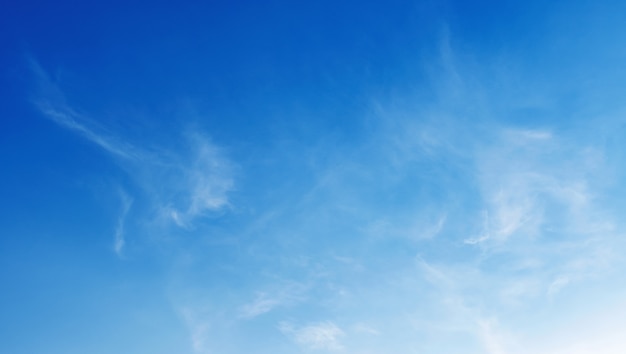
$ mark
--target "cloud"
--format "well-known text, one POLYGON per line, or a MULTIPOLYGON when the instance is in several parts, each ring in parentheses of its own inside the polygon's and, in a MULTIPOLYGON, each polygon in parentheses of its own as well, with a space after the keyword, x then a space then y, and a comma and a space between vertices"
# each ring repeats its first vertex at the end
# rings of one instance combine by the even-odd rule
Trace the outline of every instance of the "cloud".
POLYGON ((250 303, 246 304, 240 308, 240 316, 247 319, 256 317, 265 313, 269 312, 277 306, 281 304, 281 300, 275 297, 271 297, 265 293, 260 293, 256 296, 255 300, 250 303))
POLYGON ((624 334, 626 330, 626 323, 624 319, 626 315, 626 305, 623 292, 619 292, 613 296, 606 296, 609 294, 599 294, 593 299, 601 301, 586 305, 583 311, 576 311, 569 315, 564 323, 557 325, 551 325, 541 329, 541 333, 533 337, 529 337, 523 349, 518 350, 514 354, 524 354, 529 352, 541 354, 588 354, 601 353, 612 354, 625 353, 626 345, 624 341, 624 334))
POLYGON ((267 286, 270 290, 256 292, 254 300, 239 307, 239 317, 243 319, 251 319, 270 312, 277 308, 294 305, 303 301, 306 297, 306 292, 309 286, 301 283, 287 281, 277 285, 271 285, 267 286))
POLYGON ((343 348, 339 339, 345 335, 344 331, 332 322, 327 321, 313 324, 298 328, 293 327, 290 323, 285 322, 279 323, 279 329, 282 333, 291 337, 298 344, 308 349, 319 350, 337 351, 343 348))
POLYGON ((364 323, 357 323, 353 326, 353 330, 357 333, 375 336, 379 336, 381 333, 380 331, 373 327, 364 323))
POLYGON ((481 340, 488 354, 506 354, 511 353, 507 349, 508 344, 505 337, 502 333, 497 323, 494 319, 479 319, 477 322, 478 329, 477 330, 478 336, 481 340))
MULTIPOLYGON (((306 205, 308 215, 321 215, 341 202, 350 211, 334 218, 339 225, 345 215, 362 222, 356 237, 348 226, 338 232, 330 226, 328 234, 338 234, 350 244, 342 254, 352 257, 359 252, 368 278, 410 282, 416 274, 403 271, 398 264, 407 253, 419 254, 420 284, 406 297, 415 296, 414 303, 408 304, 424 322, 435 322, 456 338, 468 335, 482 347, 475 353, 510 354, 516 351, 516 338, 524 338, 527 312, 550 306, 555 296, 573 296, 577 284, 603 276, 616 265, 610 251, 620 233, 616 226, 616 219, 605 209, 598 180, 607 170, 603 157, 603 141, 582 128, 556 129, 547 122, 519 123, 493 114, 503 94, 489 87, 468 93, 460 86, 452 97, 442 94, 441 103, 430 104, 426 109, 379 105, 375 113, 383 116, 377 122, 381 126, 363 146, 323 169, 311 199, 319 202, 306 205), (413 234, 416 230, 433 236, 407 242, 397 235, 413 234), (478 95, 486 108, 465 105, 478 95), (370 245, 357 241, 365 233, 370 245), (362 249, 379 246, 379 253, 362 249), (379 266, 374 263, 375 256, 383 259, 379 266)), ((384 300, 370 298, 363 302, 405 302, 401 295, 394 294, 400 286, 389 281, 383 290, 364 290, 360 293, 371 291, 384 300)), ((316 218, 314 238, 327 231, 319 225, 329 219, 316 218)), ((464 81, 463 69, 449 68, 455 75, 454 81, 464 81)), ((353 279, 351 274, 345 277, 347 291, 355 293, 353 279)), ((296 333, 298 328, 283 325, 283 332, 296 333)), ((563 314, 551 313, 539 321, 546 321, 563 314)))
POLYGON ((45 117, 51 120, 60 126, 72 131, 87 140, 111 154, 126 159, 137 159, 143 157, 141 152, 131 145, 118 139, 105 129, 84 115, 77 112, 68 104, 64 94, 35 60, 29 60, 32 73, 34 74, 37 85, 37 91, 33 100, 34 104, 45 117))
MULTIPOLYGON (((193 251, 203 259, 178 274, 194 273, 189 282, 194 289, 207 288, 208 273, 219 294, 248 293, 247 301, 233 301, 205 291, 206 301, 224 308, 228 320, 208 322, 205 317, 191 311, 182 311, 196 353, 207 351, 209 328, 239 333, 267 322, 254 319, 278 310, 293 310, 299 292, 261 286, 262 292, 244 288, 262 272, 306 278, 312 295, 295 312, 318 311, 341 315, 344 323, 356 323, 364 311, 376 311, 376 328, 360 325, 348 327, 365 340, 375 336, 378 342, 405 345, 420 353, 418 342, 445 338, 472 353, 506 354, 525 353, 516 346, 518 338, 532 344, 536 335, 528 325, 556 321, 572 309, 555 300, 575 295, 578 284, 601 276, 614 267, 616 239, 621 236, 619 220, 606 211, 596 177, 606 172, 602 142, 579 128, 558 129, 543 121, 522 124, 506 117, 512 112, 497 107, 520 105, 494 85, 460 65, 448 34, 441 46, 444 78, 438 81, 438 99, 405 107, 380 104, 371 134, 350 147, 321 145, 303 160, 314 160, 311 170, 298 171, 298 178, 289 178, 289 169, 309 165, 280 160, 273 172, 299 188, 272 186, 268 204, 249 202, 264 213, 256 223, 248 223, 245 238, 236 226, 230 229, 238 245, 220 255, 199 247, 193 251), (407 332, 404 338, 385 326, 385 318, 393 318, 393 326, 407 332), (404 315, 421 325, 406 330, 404 315), (417 267, 411 267, 411 256, 418 254, 417 267), (563 305, 561 314, 546 307, 563 305)), ((89 115, 75 112, 48 78, 46 99, 36 104, 44 115, 131 166, 127 171, 147 193, 157 214, 168 222, 190 231, 202 220, 231 209, 236 168, 223 149, 201 132, 183 134, 169 145, 126 139, 97 124, 89 115)), ((332 321, 319 322, 279 323, 281 333, 306 350, 339 351, 352 346, 345 331, 332 321)), ((124 224, 130 203, 118 219, 115 248, 119 255, 124 248, 124 224)), ((310 148, 296 145, 292 153, 299 156, 310 148)), ((576 345, 559 343, 558 348, 572 348, 576 345)), ((537 353, 553 353, 541 345, 537 353)))
POLYGON ((123 250, 126 242, 125 239, 125 232, 124 228, 125 220, 134 200, 124 192, 120 190, 120 196, 122 204, 122 210, 118 220, 115 232, 114 245, 114 250, 118 257, 122 257, 123 250))
POLYGON ((551 298, 556 295, 559 291, 570 283, 570 278, 566 276, 560 276, 555 279, 555 280, 551 282, 547 290, 547 296, 551 298))
POLYGON ((136 159, 140 156, 131 145, 126 144, 119 141, 113 137, 109 136, 102 132, 96 133, 94 128, 88 126, 89 122, 86 118, 81 118, 79 114, 67 107, 59 106, 55 107, 51 102, 44 101, 37 104, 38 108, 45 116, 61 126, 75 132, 84 138, 110 153, 119 157, 130 159, 136 159))
POLYGON ((499 354, 524 353, 523 347, 536 341, 529 326, 528 311, 563 306, 547 315, 537 315, 536 320, 562 324, 563 312, 580 310, 560 303, 565 298, 583 308, 590 299, 579 285, 609 276, 621 266, 611 249, 622 249, 618 220, 601 200, 606 198, 605 174, 609 171, 603 139, 593 134, 594 125, 557 130, 551 122, 516 122, 506 118, 507 111, 498 112, 499 101, 505 101, 515 108, 515 99, 489 86, 493 79, 481 80, 477 72, 465 72, 465 68, 457 66, 452 49, 447 46, 445 64, 452 78, 440 80, 457 86, 449 94, 442 89, 439 101, 424 108, 381 108, 383 133, 389 150, 385 152, 401 171, 410 171, 410 166, 419 165, 421 171, 445 170, 440 186, 453 196, 443 205, 431 203, 430 209, 446 210, 445 232, 436 238, 424 241, 416 252, 419 275, 427 283, 414 291, 423 295, 424 309, 415 306, 414 320, 420 332, 437 333, 432 336, 462 340, 469 333, 483 348, 474 350, 467 348, 466 352, 499 354), (480 86, 472 92, 468 92, 467 76, 480 86), (473 98, 480 98, 481 106, 474 105, 473 98), (493 119, 494 111, 501 115, 493 119))
POLYGON ((234 188, 233 169, 233 164, 225 158, 219 148, 207 138, 195 132, 187 139, 190 143, 190 159, 183 164, 179 165, 176 173, 182 184, 178 198, 174 205, 169 205, 163 209, 178 226, 185 228, 191 227, 193 220, 199 217, 205 216, 207 212, 217 212, 230 206, 228 195, 234 188))
MULTIPOLYGON (((429 153, 458 161, 466 185, 448 186, 457 193, 469 193, 474 198, 463 207, 464 215, 447 212, 446 229, 465 231, 465 236, 459 239, 467 248, 459 247, 451 240, 449 253, 455 252, 456 257, 435 259, 433 253, 419 251, 418 264, 421 274, 442 301, 438 304, 432 301, 431 308, 438 308, 435 316, 429 312, 422 327, 441 332, 459 331, 472 334, 482 345, 485 352, 492 354, 525 353, 518 344, 519 337, 531 343, 535 339, 522 324, 525 310, 544 306, 557 296, 571 296, 576 284, 608 275, 618 265, 609 245, 620 245, 614 219, 600 202, 603 186, 598 185, 595 176, 601 176, 607 171, 602 152, 602 142, 579 132, 557 132, 545 129, 519 128, 512 124, 495 123, 483 126, 474 141, 454 140, 432 144, 429 153)), ((588 349, 580 353, 590 353, 595 351, 588 349)), ((439 132, 440 137, 451 133, 439 132)))
MULTIPOLYGON (((120 134, 115 134, 87 115, 76 111, 68 102, 59 86, 54 83, 36 61, 30 59, 31 67, 38 88, 34 96, 33 102, 43 116, 94 144, 113 157, 119 159, 121 167, 152 197, 153 208, 180 227, 187 229, 192 228, 195 220, 226 209, 230 207, 229 194, 234 188, 234 164, 226 158, 222 150, 199 130, 177 137, 179 144, 159 144, 149 140, 137 140, 130 142, 120 134), (176 150, 167 146, 179 146, 176 150)), ((115 250, 123 248, 123 217, 118 224, 115 250)))
POLYGON ((189 308, 180 308, 180 313, 189 331, 191 343, 194 353, 199 354, 206 354, 210 353, 208 340, 209 338, 209 331, 210 327, 208 321, 198 312, 189 308))
POLYGON ((439 235, 445 228, 447 216, 444 212, 437 215, 428 215, 433 212, 412 210, 406 215, 381 215, 375 220, 366 224, 361 230, 374 238, 382 239, 395 238, 418 242, 421 241, 431 241, 439 235))

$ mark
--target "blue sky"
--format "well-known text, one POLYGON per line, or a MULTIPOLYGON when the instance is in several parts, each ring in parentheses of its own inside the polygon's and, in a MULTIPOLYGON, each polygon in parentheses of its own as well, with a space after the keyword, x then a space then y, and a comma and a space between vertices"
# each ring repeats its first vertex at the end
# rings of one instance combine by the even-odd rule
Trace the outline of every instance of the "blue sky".
POLYGON ((0 352, 18 354, 126 353, 175 354, 301 353, 552 354, 625 353, 626 320, 625 252, 626 172, 626 68, 626 3, 619 1, 446 1, 186 2, 132 2, 26 1, 4 4, 0 16, 0 280, 0 352))

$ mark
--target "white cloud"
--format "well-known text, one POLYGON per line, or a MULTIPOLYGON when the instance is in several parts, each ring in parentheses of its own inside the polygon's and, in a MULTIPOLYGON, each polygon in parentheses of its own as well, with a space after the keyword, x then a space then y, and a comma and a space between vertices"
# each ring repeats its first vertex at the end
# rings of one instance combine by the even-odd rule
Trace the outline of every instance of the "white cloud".
POLYGON ((210 327, 208 321, 197 311, 193 310, 190 308, 180 308, 180 313, 189 331, 191 343, 194 353, 199 354, 206 354, 210 353, 208 339, 209 341, 209 329, 210 327))
POLYGON ((331 321, 310 324, 304 327, 296 328, 288 322, 283 322, 279 324, 279 329, 283 334, 287 335, 300 345, 308 349, 334 351, 341 350, 343 347, 339 339, 345 335, 344 331, 331 321))
POLYGON ((531 147, 532 145, 539 144, 547 142, 553 138, 552 132, 546 130, 536 129, 517 129, 512 128, 508 129, 504 129, 502 133, 505 140, 510 143, 516 145, 527 147, 531 147))
POLYGON ((478 319, 477 322, 478 329, 477 330, 478 336, 481 340, 488 354, 508 354, 507 345, 505 337, 502 332, 497 323, 494 319, 478 319))
POLYGON ((126 242, 125 239, 125 220, 128 213, 133 202, 133 199, 124 192, 120 190, 120 196, 122 204, 122 210, 118 220, 115 232, 114 245, 114 250, 118 257, 122 257, 123 250, 126 242))
POLYGON ((551 326, 541 333, 526 339, 525 350, 518 350, 515 354, 524 354, 530 352, 540 354, 594 354, 598 353, 609 354, 620 354, 626 352, 626 343, 623 338, 626 331, 626 305, 623 294, 611 298, 603 294, 601 303, 590 304, 585 308, 581 308, 573 311, 574 315, 569 315, 570 319, 551 326))
POLYGON ((396 238, 414 241, 431 241, 439 235, 445 229, 447 218, 447 213, 440 213, 437 215, 428 215, 434 213, 425 211, 412 211, 406 215, 386 215, 366 224, 361 230, 375 239, 383 239, 396 238))
MULTIPOLYGON (((615 253, 623 249, 618 221, 604 203, 607 185, 603 185, 609 168, 603 153, 606 144, 591 124, 584 127, 565 124, 566 129, 561 129, 564 122, 508 119, 509 109, 519 103, 517 99, 487 86, 474 91, 468 89, 477 73, 465 71, 455 59, 449 40, 442 42, 444 78, 436 80, 444 86, 439 97, 424 104, 425 108, 411 106, 404 110, 395 102, 412 99, 403 97, 387 105, 378 103, 377 112, 381 117, 382 152, 396 174, 411 174, 414 167, 418 171, 412 176, 417 187, 422 176, 442 165, 445 173, 439 186, 453 197, 440 210, 446 210, 445 235, 420 245, 418 262, 421 277, 427 284, 415 290, 416 298, 431 290, 437 295, 423 300, 427 309, 416 310, 420 323, 436 323, 438 328, 472 334, 483 346, 481 353, 504 354, 536 352, 553 353, 548 350, 536 351, 524 350, 523 345, 535 339, 523 337, 532 323, 527 322, 527 312, 543 310, 550 315, 537 315, 538 321, 552 321, 575 309, 568 308, 559 313, 546 310, 555 306, 565 306, 551 300, 574 296, 576 292, 585 293, 580 284, 604 277, 617 267, 615 253), (519 351, 514 339, 522 338, 519 351)), ((392 236, 400 223, 397 218, 387 216, 384 211, 364 228, 366 232, 392 236)), ((560 346, 574 353, 617 352, 586 338, 599 349, 579 351, 574 344, 560 346)), ((590 298, 571 306, 589 307, 590 298)), ((498 80, 490 77, 477 83, 487 84, 498 80)), ((390 183, 393 177, 384 176, 383 183, 390 183)), ((542 100, 549 105, 551 97, 545 96, 542 100)))
POLYGON ((57 105, 49 101, 41 101, 36 103, 43 115, 63 127, 75 132, 82 137, 98 146, 107 152, 119 157, 127 159, 139 159, 140 155, 133 146, 122 142, 105 132, 96 132, 95 124, 63 104, 57 105))
POLYGON ((358 333, 369 335, 378 336, 382 333, 379 330, 367 324, 363 323, 357 323, 353 326, 353 330, 357 333, 358 333))
POLYGON ((38 92, 33 100, 35 105, 45 117, 51 120, 60 126, 72 131, 109 153, 121 158, 130 159, 136 159, 145 157, 136 148, 129 144, 118 139, 112 134, 95 122, 75 110, 68 104, 64 95, 60 88, 54 83, 36 61, 30 59, 30 68, 34 75, 38 88, 38 92))
POLYGON ((550 298, 554 297, 559 291, 570 283, 570 278, 566 276, 559 276, 553 281, 552 281, 548 287, 547 294, 550 298))
POLYGON ((256 296, 255 300, 250 303, 246 304, 240 308, 240 316, 243 318, 253 318, 263 314, 269 312, 281 303, 280 299, 273 297, 271 297, 265 293, 260 293, 256 296))
MULTIPOLYGON (((271 235, 256 243, 257 250, 271 244, 269 255, 279 249, 281 261, 268 260, 264 265, 293 273, 279 264, 287 257, 306 259, 301 266, 310 272, 305 276, 331 279, 342 287, 323 285, 341 296, 352 294, 347 301, 363 301, 359 305, 376 304, 381 316, 388 316, 394 300, 411 309, 424 307, 422 321, 441 331, 453 332, 454 339, 469 335, 481 346, 481 353, 498 354, 518 353, 508 329, 524 334, 525 328, 516 327, 516 321, 540 302, 566 295, 578 283, 611 266, 612 239, 618 226, 597 201, 593 175, 603 169, 600 151, 589 158, 589 144, 552 130, 497 126, 481 116, 489 111, 465 104, 481 94, 464 92, 465 78, 447 39, 442 44, 445 69, 453 79, 444 80, 444 86, 456 86, 451 95, 440 98, 444 105, 401 117, 384 117, 388 126, 372 145, 382 142, 383 157, 356 153, 343 161, 334 161, 303 203, 286 203, 279 213, 269 212, 250 228, 256 234, 271 235), (336 263, 348 264, 343 275, 331 266, 312 270, 315 256, 336 246, 344 257, 335 257, 336 263), (395 278, 407 253, 415 252, 416 239, 420 244, 418 262, 421 279, 412 268, 403 279, 395 278), (395 207, 394 194, 402 193, 418 201, 390 211, 386 206, 395 207), (381 236, 369 244, 357 239, 361 231, 381 236), (403 293, 395 291, 415 281, 420 285, 403 293), (384 261, 377 264, 367 257, 371 253, 384 261), (351 230, 350 225, 364 221, 359 231, 351 230), (445 205, 428 208, 439 197, 445 205), (384 280, 369 289, 371 279, 384 280), (353 261, 352 252, 365 254, 353 261), (429 190, 421 195, 412 194, 416 190, 429 190), (455 109, 469 117, 456 117, 455 109), (377 201, 393 201, 381 207, 377 201), (401 238, 413 241, 403 245, 401 238), (430 263, 429 257, 441 257, 430 263), (368 290, 377 295, 368 298, 368 290), (294 249, 301 253, 289 254, 294 249)), ((139 171, 137 179, 154 197, 156 207, 168 221, 191 230, 196 220, 232 207, 229 197, 234 188, 233 166, 222 150, 202 134, 189 134, 182 139, 183 149, 158 155, 164 165, 137 158, 148 154, 112 134, 61 103, 39 105, 42 112, 58 124, 78 134, 115 156, 134 161, 139 171)), ((298 326, 285 321, 279 324, 280 331, 305 349, 337 351, 344 348, 345 331, 331 321, 298 326)), ((265 289, 249 297, 252 301, 224 310, 239 319, 253 319, 276 310, 294 299, 288 294, 265 289)), ((609 347, 575 330, 577 343, 557 343, 555 352, 538 345, 537 353, 612 353, 609 347)), ((194 349, 199 353, 208 350, 208 322, 190 312, 184 316, 189 326, 194 349)), ((118 222, 115 247, 118 254, 123 249, 125 210, 118 222)), ((377 335, 379 330, 363 325, 348 327, 358 333, 377 335)), ((606 339, 617 347, 617 330, 606 339)), ((325 304, 340 313, 342 308, 329 301, 325 304)), ((316 294, 327 294, 318 287, 316 294)))
MULTIPOLYGON (((31 61, 31 69, 35 75, 39 89, 34 100, 36 106, 42 114, 60 126, 73 132, 102 149, 114 157, 122 159, 125 168, 142 188, 146 189, 156 203, 154 207, 181 228, 191 228, 195 219, 203 217, 209 213, 224 210, 230 206, 228 194, 234 189, 233 165, 224 155, 221 149, 208 138, 196 131, 183 137, 178 145, 182 149, 172 150, 159 145, 153 146, 137 141, 131 143, 118 134, 113 133, 86 115, 76 112, 67 101, 58 85, 51 80, 45 72, 35 61, 31 61)), ((118 228, 115 248, 120 250, 123 246, 123 219, 118 222, 118 228)))
POLYGON ((177 174, 182 187, 178 188, 180 193, 176 202, 164 209, 178 226, 189 228, 195 218, 203 216, 208 212, 214 212, 219 211, 230 206, 228 195, 234 188, 233 169, 232 163, 224 157, 220 150, 205 137, 196 133, 189 138, 191 145, 191 159, 183 164, 179 164, 177 174))
POLYGON ((245 304, 239 308, 239 317, 245 319, 251 319, 269 312, 277 308, 292 305, 302 301, 306 298, 305 293, 309 286, 296 282, 282 282, 280 285, 268 286, 269 290, 257 292, 253 301, 245 304))

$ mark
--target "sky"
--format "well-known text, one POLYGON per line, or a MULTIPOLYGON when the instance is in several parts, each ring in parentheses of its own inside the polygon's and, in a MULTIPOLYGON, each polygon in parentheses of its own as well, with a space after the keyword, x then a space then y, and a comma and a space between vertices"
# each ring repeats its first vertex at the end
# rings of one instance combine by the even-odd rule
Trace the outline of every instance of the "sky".
POLYGON ((244 354, 340 353, 359 354, 408 353, 431 354, 614 354, 626 352, 626 183, 626 44, 626 2, 614 0, 524 1, 401 1, 123 1, 4 1, 0 17, 0 352, 16 354, 244 354))

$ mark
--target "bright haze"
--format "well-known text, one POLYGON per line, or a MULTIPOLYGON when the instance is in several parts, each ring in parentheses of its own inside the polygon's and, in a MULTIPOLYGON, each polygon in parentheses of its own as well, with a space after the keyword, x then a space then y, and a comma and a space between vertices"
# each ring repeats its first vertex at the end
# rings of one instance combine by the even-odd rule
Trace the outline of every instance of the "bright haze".
POLYGON ((256 354, 331 353, 362 354, 624 354, 626 348, 626 2, 604 0, 532 1, 326 1, 148 1, 8 0, 0 8, 0 352, 10 354, 256 354))

